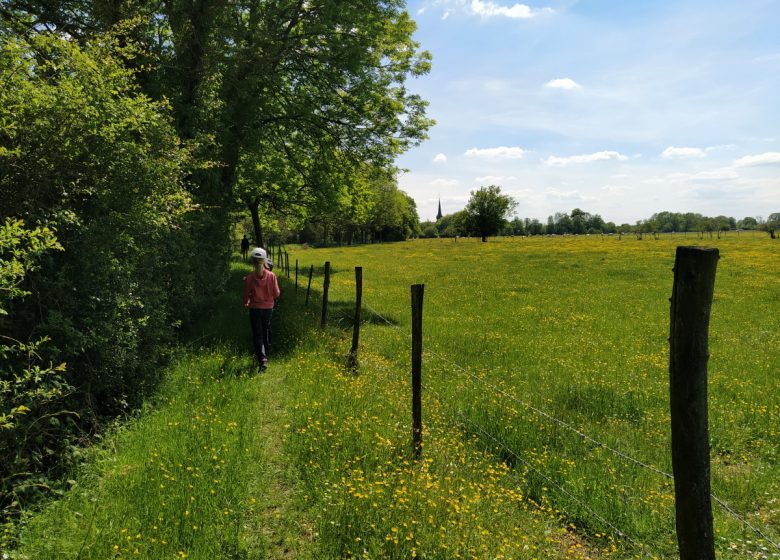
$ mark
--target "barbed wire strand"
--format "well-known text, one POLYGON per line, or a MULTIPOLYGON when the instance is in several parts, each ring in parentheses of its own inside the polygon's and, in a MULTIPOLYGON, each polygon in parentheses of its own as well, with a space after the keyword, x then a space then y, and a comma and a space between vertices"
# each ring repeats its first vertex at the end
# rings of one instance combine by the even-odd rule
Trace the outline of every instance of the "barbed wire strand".
MULTIPOLYGON (((435 351, 429 349, 425 352, 435 357, 461 371, 468 377, 474 381, 483 384, 499 394, 523 406, 574 433, 583 439, 597 446, 609 451, 618 456, 637 465, 654 472, 669 479, 674 479, 673 475, 628 455, 627 454, 591 437, 572 425, 529 403, 477 376, 467 370, 467 369, 435 351)), ((370 312, 385 320, 389 324, 397 329, 402 330, 397 326, 393 324, 367 306, 366 307, 370 312)))
POLYGON ((475 423, 468 420, 463 414, 456 410, 451 406, 445 403, 445 399, 434 390, 425 385, 421 385, 423 389, 432 393, 440 405, 454 413, 461 421, 461 427, 473 430, 482 437, 491 441, 502 448, 509 454, 524 465, 533 471, 561 493, 574 501, 588 512, 599 521, 611 529, 616 535, 640 549, 646 555, 652 558, 652 555, 648 553, 648 548, 643 544, 635 540, 606 519, 585 502, 567 490, 561 485, 546 475, 540 470, 524 459, 502 441, 495 437, 485 432, 475 423))
POLYGON ((713 494, 711 494, 712 499, 713 499, 734 518, 746 526, 761 537, 765 541, 771 545, 780 552, 780 545, 769 537, 758 528, 749 523, 746 519, 734 510, 724 501, 713 494))
MULTIPOLYGON (((649 470, 668 479, 674 480, 674 475, 644 462, 593 438, 575 427, 504 390, 471 373, 467 369, 435 351, 426 350, 427 353, 435 357, 461 371, 472 380, 480 383, 492 389, 501 395, 527 408, 555 423, 571 431, 583 439, 645 469, 649 470)), ((753 525, 742 515, 737 512, 724 500, 711 493, 711 498, 717 502, 731 516, 758 535, 771 546, 780 551, 780 545, 758 528, 753 525)), ((402 332, 402 329, 364 303, 364 307, 371 313, 382 320, 390 326, 402 332)), ((406 333, 410 339, 410 334, 406 333)))

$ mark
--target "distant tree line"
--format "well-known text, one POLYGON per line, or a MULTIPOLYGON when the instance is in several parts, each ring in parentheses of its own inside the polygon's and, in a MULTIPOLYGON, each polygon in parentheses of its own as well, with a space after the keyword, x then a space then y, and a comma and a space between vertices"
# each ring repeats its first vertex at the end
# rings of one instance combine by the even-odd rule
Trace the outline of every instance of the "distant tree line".
MULTIPOLYGON (((506 236, 519 235, 571 235, 594 234, 644 234, 682 232, 715 233, 736 230, 758 230, 767 232, 774 239, 780 227, 780 213, 772 213, 765 219, 761 217, 746 217, 740 220, 725 216, 708 217, 697 213, 686 213, 662 212, 654 214, 646 220, 640 220, 633 224, 625 223, 618 225, 613 222, 605 222, 599 214, 592 214, 575 207, 570 213, 559 212, 548 217, 544 224, 537 219, 516 217, 502 220, 500 227, 496 230, 498 235, 506 236)), ((421 237, 429 237, 481 236, 479 229, 475 226, 466 209, 443 216, 439 221, 425 221, 420 224, 421 237)))
MULTIPOLYGON (((296 217, 289 214, 281 219, 267 222, 265 226, 267 239, 271 245, 292 242, 321 246, 396 241, 400 241, 419 236, 420 223, 415 200, 398 188, 394 174, 373 171, 369 177, 362 177, 362 183, 359 188, 353 187, 338 203, 314 213, 306 213, 296 217)), ((252 232, 251 222, 244 218, 241 228, 251 236, 252 232)))

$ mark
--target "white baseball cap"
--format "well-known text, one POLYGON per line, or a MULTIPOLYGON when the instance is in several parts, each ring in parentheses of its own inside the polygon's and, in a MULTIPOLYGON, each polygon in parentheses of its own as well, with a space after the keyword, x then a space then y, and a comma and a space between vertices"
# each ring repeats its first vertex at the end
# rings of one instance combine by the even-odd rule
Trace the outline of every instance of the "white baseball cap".
POLYGON ((267 254, 265 250, 262 248, 258 247, 254 249, 253 249, 251 253, 251 257, 254 259, 265 259, 267 258, 267 254))

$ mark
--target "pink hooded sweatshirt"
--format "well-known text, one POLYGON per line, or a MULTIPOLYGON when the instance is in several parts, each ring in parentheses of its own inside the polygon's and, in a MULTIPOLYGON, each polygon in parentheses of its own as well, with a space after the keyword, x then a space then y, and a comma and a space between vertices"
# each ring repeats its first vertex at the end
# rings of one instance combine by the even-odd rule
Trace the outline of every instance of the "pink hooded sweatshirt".
POLYGON ((254 272, 248 275, 244 279, 242 302, 244 306, 256 309, 272 309, 275 301, 280 295, 280 291, 275 273, 265 269, 261 277, 254 272))

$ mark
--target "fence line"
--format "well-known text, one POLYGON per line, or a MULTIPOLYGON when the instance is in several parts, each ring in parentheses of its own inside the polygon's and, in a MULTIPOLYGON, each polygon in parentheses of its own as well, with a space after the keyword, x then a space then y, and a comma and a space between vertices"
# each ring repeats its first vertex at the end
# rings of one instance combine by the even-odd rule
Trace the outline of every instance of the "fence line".
MULTIPOLYGON (((566 429, 571 431, 583 439, 647 470, 651 471, 668 479, 675 480, 672 474, 637 459, 604 443, 597 440, 564 421, 524 401, 496 386, 476 376, 463 367, 446 357, 432 350, 426 350, 427 353, 435 357, 461 371, 472 380, 480 383, 492 389, 499 394, 531 410, 566 429)), ((742 515, 737 512, 726 502, 711 492, 710 496, 728 513, 735 519, 759 536, 766 542, 780 552, 780 545, 758 528, 753 525, 742 515)), ((367 310, 390 326, 405 333, 410 340, 412 336, 364 303, 367 310)), ((503 443, 488 435, 509 452, 516 456, 517 455, 503 443)), ((428 390, 434 391, 428 387, 424 387, 428 390)))
MULTIPOLYGON (((540 415, 574 433, 583 439, 616 455, 630 462, 670 479, 674 478, 672 474, 666 472, 632 457, 621 451, 613 448, 608 445, 593 438, 570 424, 531 404, 524 401, 496 386, 473 374, 463 367, 439 353, 429 349, 425 352, 435 357, 461 371, 469 378, 490 388, 497 393, 519 404, 540 415)), ((374 311, 370 307, 366 306, 369 311, 381 318, 394 327, 402 330, 374 311)))
POLYGON ((780 545, 774 541, 758 528, 749 523, 744 517, 734 510, 724 501, 713 494, 710 496, 724 509, 733 517, 747 527, 760 536, 765 541, 779 551, 780 551, 780 545))
POLYGON ((482 437, 492 441, 524 465, 533 471, 553 487, 585 509, 594 517, 609 528, 617 535, 640 549, 646 555, 652 557, 648 552, 646 546, 629 536, 607 520, 585 502, 567 490, 530 463, 521 457, 503 442, 497 438, 483 431, 479 427, 449 405, 445 404, 444 398, 434 390, 423 384, 424 389, 431 392, 439 403, 457 416, 461 421, 461 427, 468 429, 472 429, 482 437))

